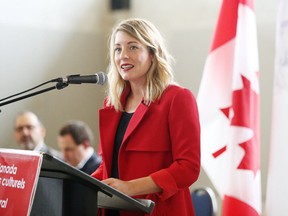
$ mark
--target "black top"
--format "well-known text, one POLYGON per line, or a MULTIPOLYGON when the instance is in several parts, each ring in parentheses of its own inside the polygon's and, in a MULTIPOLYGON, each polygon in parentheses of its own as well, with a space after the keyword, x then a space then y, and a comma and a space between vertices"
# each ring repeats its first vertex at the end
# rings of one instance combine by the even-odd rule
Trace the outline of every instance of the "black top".
MULTIPOLYGON (((123 112, 119 122, 118 128, 115 135, 113 152, 112 167, 111 177, 115 178, 119 178, 118 165, 118 156, 120 147, 125 133, 131 118, 132 118, 133 114, 134 113, 131 113, 123 112)), ((110 210, 106 210, 106 216, 118 216, 120 215, 119 210, 114 210, 108 209, 110 210)))
POLYGON ((115 137, 114 142, 113 156, 112 163, 112 168, 111 177, 115 178, 119 178, 118 167, 118 156, 120 147, 125 133, 131 118, 132 118, 133 114, 134 113, 130 113, 124 112, 123 113, 121 117, 115 137))

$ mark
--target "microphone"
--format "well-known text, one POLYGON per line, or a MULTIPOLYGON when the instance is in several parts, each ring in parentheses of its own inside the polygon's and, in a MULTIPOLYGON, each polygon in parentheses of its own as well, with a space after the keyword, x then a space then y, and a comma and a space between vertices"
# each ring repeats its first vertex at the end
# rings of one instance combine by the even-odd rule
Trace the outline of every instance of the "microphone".
POLYGON ((98 72, 93 75, 90 75, 80 76, 80 74, 74 75, 70 75, 66 77, 62 78, 59 78, 51 80, 53 82, 59 82, 67 84, 76 84, 89 83, 93 83, 97 84, 102 85, 106 83, 108 79, 106 74, 103 72, 98 72))

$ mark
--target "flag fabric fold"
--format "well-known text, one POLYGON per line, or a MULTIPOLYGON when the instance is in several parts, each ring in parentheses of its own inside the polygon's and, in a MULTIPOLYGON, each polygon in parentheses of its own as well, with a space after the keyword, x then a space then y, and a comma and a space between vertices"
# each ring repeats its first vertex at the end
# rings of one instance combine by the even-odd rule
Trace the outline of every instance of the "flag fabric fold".
POLYGON ((277 0, 277 7, 276 30, 276 42, 274 84, 272 112, 271 141, 270 145, 267 183, 265 215, 268 216, 286 216, 288 211, 287 199, 288 189, 288 159, 287 155, 288 149, 288 111, 287 113, 288 107, 288 0, 277 0))
POLYGON ((261 215, 261 181, 260 164, 259 93, 259 71, 256 20, 254 10, 253 0, 223 0, 221 9, 212 44, 211 49, 207 57, 203 74, 197 99, 199 108, 201 127, 202 166, 218 192, 222 200, 222 216, 238 216, 236 215, 254 216, 261 215))

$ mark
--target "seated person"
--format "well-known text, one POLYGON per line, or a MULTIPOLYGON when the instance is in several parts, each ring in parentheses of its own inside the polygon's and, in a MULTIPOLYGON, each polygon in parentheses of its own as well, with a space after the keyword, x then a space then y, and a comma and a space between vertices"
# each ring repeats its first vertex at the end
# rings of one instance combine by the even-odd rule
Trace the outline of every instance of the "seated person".
POLYGON ((58 137, 58 145, 63 155, 65 163, 66 161, 70 165, 77 168, 86 173, 90 175, 92 173, 97 169, 101 162, 101 157, 96 154, 92 146, 93 139, 93 135, 91 130, 88 125, 81 121, 69 121, 60 129, 58 137))
POLYGON ((57 157, 61 159, 62 157, 60 152, 52 148, 47 146, 44 142, 44 139, 46 135, 46 130, 44 126, 36 114, 30 111, 23 111, 16 116, 14 128, 14 137, 21 149, 26 150, 31 150, 35 151, 44 152, 57 157))

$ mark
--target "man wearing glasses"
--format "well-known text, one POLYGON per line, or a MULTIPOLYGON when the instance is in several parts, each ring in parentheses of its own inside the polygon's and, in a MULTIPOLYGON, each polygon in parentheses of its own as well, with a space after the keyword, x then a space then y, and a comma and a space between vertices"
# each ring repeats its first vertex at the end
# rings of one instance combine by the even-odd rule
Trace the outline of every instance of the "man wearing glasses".
POLYGON ((45 128, 36 114, 30 111, 25 111, 23 112, 22 112, 16 117, 14 131, 14 136, 21 149, 27 150, 31 150, 35 151, 44 152, 62 159, 61 153, 49 147, 44 143, 44 139, 46 134, 46 130, 45 128))

